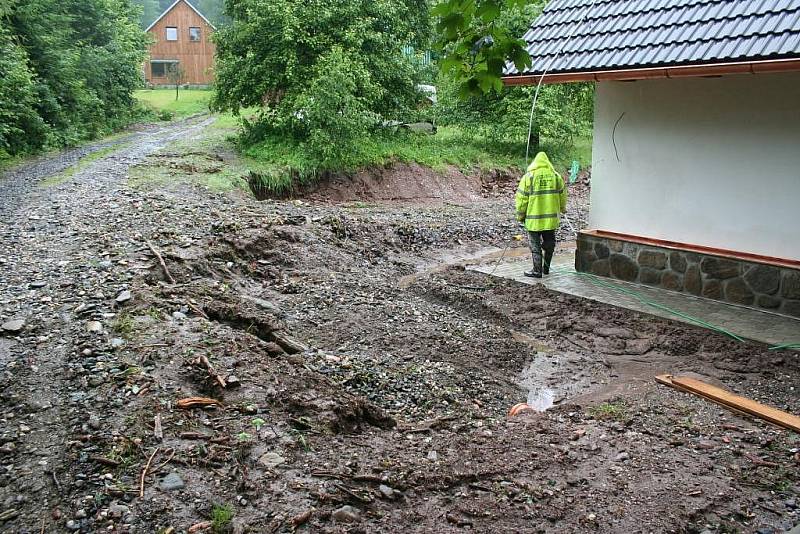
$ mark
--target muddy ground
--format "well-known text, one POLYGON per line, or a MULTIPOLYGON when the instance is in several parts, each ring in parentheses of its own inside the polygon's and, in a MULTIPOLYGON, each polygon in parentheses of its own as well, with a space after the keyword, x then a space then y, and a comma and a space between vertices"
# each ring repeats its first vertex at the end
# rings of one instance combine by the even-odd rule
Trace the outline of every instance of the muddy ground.
MULTIPOLYGON (((733 340, 692 327, 494 279, 463 269, 467 262, 496 257, 519 230, 511 222, 513 180, 477 179, 472 199, 449 202, 435 191, 423 191, 424 201, 328 202, 322 188, 310 199, 258 202, 243 188, 221 193, 206 184, 240 165, 207 118, 198 118, 132 134, 115 152, 46 187, 41 181, 75 162, 77 155, 58 156, 21 168, 0 179, 0 324, 20 318, 0 336, 0 529, 4 532, 587 532, 783 532, 798 523, 799 436, 653 383, 656 373, 690 373, 785 410, 799 412, 797 354, 733 340), (509 407, 528 398, 552 409, 507 419, 509 407)), ((588 183, 574 185, 570 220, 584 223, 588 183)))

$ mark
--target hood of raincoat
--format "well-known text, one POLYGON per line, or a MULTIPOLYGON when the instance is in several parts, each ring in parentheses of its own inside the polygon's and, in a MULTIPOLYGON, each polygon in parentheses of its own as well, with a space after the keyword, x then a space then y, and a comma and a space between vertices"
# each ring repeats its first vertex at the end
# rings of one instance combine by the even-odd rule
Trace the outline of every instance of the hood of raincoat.
POLYGON ((539 152, 535 157, 533 161, 528 168, 528 172, 532 173, 537 170, 544 169, 549 170, 555 174, 557 174, 553 166, 545 152, 539 152))

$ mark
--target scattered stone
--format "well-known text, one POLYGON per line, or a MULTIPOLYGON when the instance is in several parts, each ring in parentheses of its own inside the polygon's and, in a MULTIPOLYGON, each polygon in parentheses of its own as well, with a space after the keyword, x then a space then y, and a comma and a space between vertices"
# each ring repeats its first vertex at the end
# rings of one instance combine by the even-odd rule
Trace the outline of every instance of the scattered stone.
POLYGON ((356 508, 349 505, 345 505, 333 512, 332 516, 335 521, 342 523, 352 523, 360 521, 360 511, 356 508))
POLYGON ((112 504, 108 510, 109 515, 114 518, 120 518, 130 513, 130 508, 127 506, 119 504, 112 504))
POLYGON ((97 415, 93 415, 89 417, 88 423, 89 427, 95 430, 97 430, 101 428, 101 424, 100 419, 97 415))
POLYGON ((395 498, 396 494, 395 490, 388 486, 383 484, 381 484, 378 489, 382 496, 387 499, 391 500, 395 498))
POLYGON ((628 460, 630 457, 629 453, 625 452, 621 452, 615 457, 615 461, 619 462, 628 460))
POLYGON ((187 319, 187 315, 179 311, 176 311, 171 314, 174 321, 182 321, 187 319))
POLYGON ((0 446, 0 453, 3 454, 11 454, 15 452, 16 448, 16 446, 14 442, 8 442, 0 446))
POLYGON ((173 472, 165 476, 161 481, 159 487, 164 491, 171 491, 178 490, 184 488, 184 482, 178 474, 173 472))
POLYGON ((34 281, 29 284, 29 288, 32 289, 39 289, 45 287, 48 283, 44 281, 34 281))
POLYGON ((238 377, 234 375, 229 375, 226 380, 227 387, 230 388, 237 388, 241 386, 241 383, 238 377))
POLYGON ((111 340, 111 346, 114 350, 115 349, 123 347, 126 343, 125 339, 119 338, 114 338, 112 339, 111 340))
POLYGON ((97 333, 102 332, 103 328, 102 324, 98 321, 90 321, 86 323, 86 329, 88 332, 97 333))
POLYGON ((80 523, 77 521, 73 520, 69 520, 66 524, 66 528, 70 530, 74 530, 76 531, 80 529, 80 523))
POLYGON ((438 453, 435 451, 430 451, 427 456, 427 459, 430 461, 434 462, 438 460, 438 453))
POLYGON ((284 464, 286 462, 285 458, 278 454, 274 452, 268 452, 261 456, 258 460, 259 464, 263 466, 268 468, 273 469, 280 465, 284 464))
POLYGON ((697 449, 710 450, 714 449, 718 446, 715 442, 708 440, 700 440, 697 444, 697 449))
POLYGON ((25 325, 25 321, 22 319, 17 319, 15 320, 8 321, 0 325, 0 330, 7 332, 14 333, 18 333, 23 329, 25 325))
POLYGON ((103 260, 98 263, 98 267, 102 268, 100 269, 106 270, 110 269, 113 265, 112 261, 108 260, 103 260))
POLYGON ((127 302, 132 299, 132 293, 128 290, 124 290, 126 291, 122 291, 116 298, 115 301, 120 304, 127 302))

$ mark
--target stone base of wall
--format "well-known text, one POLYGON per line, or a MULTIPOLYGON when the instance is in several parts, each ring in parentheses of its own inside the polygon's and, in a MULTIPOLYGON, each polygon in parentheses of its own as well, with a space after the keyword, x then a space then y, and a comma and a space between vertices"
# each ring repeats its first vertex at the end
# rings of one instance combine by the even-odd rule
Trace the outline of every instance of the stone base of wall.
POLYGON ((800 318, 800 269, 775 266, 747 260, 734 259, 703 253, 684 251, 585 233, 578 235, 575 267, 577 271, 638 283, 736 304, 749 306, 800 318))

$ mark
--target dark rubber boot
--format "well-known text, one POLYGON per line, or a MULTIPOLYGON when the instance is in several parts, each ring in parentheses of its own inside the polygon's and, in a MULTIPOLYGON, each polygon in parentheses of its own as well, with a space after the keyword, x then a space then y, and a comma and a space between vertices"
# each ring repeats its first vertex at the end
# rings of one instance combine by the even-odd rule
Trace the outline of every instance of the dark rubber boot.
POLYGON ((550 274, 550 267, 554 251, 550 250, 545 250, 544 261, 542 271, 546 275, 550 274))
POLYGON ((541 256, 535 253, 532 253, 533 266, 532 270, 524 273, 525 276, 535 278, 542 278, 542 260, 541 256))

